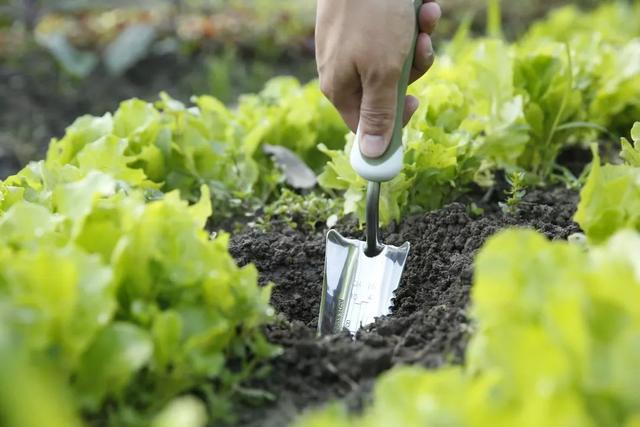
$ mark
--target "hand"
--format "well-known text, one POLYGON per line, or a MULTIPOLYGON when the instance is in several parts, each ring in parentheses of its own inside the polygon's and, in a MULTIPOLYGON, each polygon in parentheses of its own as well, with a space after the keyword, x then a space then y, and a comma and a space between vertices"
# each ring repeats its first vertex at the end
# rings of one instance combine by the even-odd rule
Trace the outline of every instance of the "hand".
MULTIPOLYGON (((322 91, 338 110, 346 123, 354 133, 360 125, 361 137, 359 143, 362 154, 367 157, 376 158, 384 154, 390 142, 396 111, 397 89, 404 63, 413 43, 415 15, 414 3, 409 0, 318 0, 316 30, 316 58, 322 91)), ((419 33, 410 81, 415 81, 428 71, 434 60, 434 53, 430 36, 442 14, 439 5, 431 0, 424 0, 419 12, 419 33)), ((407 123, 418 107, 418 99, 409 95, 405 100, 405 112, 402 123, 407 123)))

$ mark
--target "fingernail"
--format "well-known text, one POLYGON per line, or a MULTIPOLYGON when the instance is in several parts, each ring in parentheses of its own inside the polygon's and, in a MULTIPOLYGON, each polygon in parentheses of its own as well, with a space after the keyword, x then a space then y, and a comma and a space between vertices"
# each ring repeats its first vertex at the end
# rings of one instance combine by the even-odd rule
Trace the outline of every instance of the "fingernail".
POLYGON ((442 13, 442 10, 440 6, 437 2, 430 2, 425 4, 423 7, 426 7, 429 11, 430 17, 434 23, 436 26, 438 22, 441 17, 442 13))
POLYGON ((375 135, 370 135, 366 134, 361 137, 360 142, 360 149, 362 154, 366 157, 373 158, 377 158, 383 155, 387 148, 387 144, 383 136, 375 135))

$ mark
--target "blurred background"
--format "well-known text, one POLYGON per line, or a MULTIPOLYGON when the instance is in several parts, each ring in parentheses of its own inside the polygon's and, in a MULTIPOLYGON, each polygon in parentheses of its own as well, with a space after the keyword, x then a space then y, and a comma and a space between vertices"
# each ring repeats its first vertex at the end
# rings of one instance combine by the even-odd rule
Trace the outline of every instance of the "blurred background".
MULTIPOLYGON (((121 100, 136 97, 152 101, 163 91, 180 100, 188 101, 192 94, 211 94, 231 105, 239 94, 259 91, 267 80, 277 75, 292 75, 304 82, 315 78, 313 33, 315 1, 308 0, 0 0, 0 180, 13 173, 29 161, 42 157, 51 138, 62 135, 75 118, 84 114, 102 114, 115 109, 121 100)), ((545 15, 551 8, 570 3, 587 8, 597 4, 597 0, 563 1, 502 1, 504 34, 512 40, 524 31, 532 21, 545 15)), ((484 33, 486 0, 441 0, 444 15, 435 38, 436 43, 451 36, 463 20, 471 19, 473 32, 484 33)))

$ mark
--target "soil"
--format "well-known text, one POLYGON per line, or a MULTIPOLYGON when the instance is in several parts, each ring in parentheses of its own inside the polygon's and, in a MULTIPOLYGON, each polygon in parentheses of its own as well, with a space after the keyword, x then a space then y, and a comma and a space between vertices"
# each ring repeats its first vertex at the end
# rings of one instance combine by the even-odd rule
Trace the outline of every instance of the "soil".
MULTIPOLYGON (((489 236, 506 227, 516 226, 533 228, 543 233, 550 239, 565 239, 580 229, 572 220, 578 199, 576 191, 556 188, 546 191, 536 190, 527 195, 513 215, 504 214, 492 202, 482 216, 473 217, 462 203, 454 203, 434 212, 411 217, 383 231, 383 242, 398 245, 406 241, 411 242, 411 249, 401 284, 397 291, 391 314, 359 332, 355 341, 346 334, 317 338, 316 331, 323 275, 325 242, 323 232, 310 233, 284 228, 268 232, 249 230, 233 236, 229 249, 240 264, 254 263, 260 271, 260 284, 275 283, 271 301, 279 316, 278 324, 265 328, 269 340, 283 348, 282 355, 270 362, 270 374, 247 385, 274 395, 274 401, 253 406, 247 402, 240 409, 239 425, 268 427, 286 425, 303 411, 342 397, 353 410, 358 410, 367 401, 375 377, 397 364, 415 364, 434 369, 446 363, 463 364, 465 348, 473 326, 467 314, 472 283, 474 255, 489 236)), ((336 227, 343 235, 365 239, 353 221, 346 220, 336 227)))

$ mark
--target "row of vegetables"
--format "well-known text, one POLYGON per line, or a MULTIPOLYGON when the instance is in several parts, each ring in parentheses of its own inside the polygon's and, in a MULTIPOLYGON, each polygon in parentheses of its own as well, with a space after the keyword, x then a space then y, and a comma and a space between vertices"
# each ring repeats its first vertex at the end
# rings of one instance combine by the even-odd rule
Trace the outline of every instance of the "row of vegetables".
MULTIPOLYGON (((69 426, 97 422, 112 425, 199 426, 212 419, 233 422, 232 401, 260 362, 279 353, 263 336, 260 327, 273 320, 268 287, 258 288, 255 267, 238 268, 227 251, 228 233, 210 234, 205 226, 213 212, 214 223, 256 209, 283 214, 312 207, 309 217, 363 213, 364 182, 351 170, 346 153, 352 141, 339 117, 313 83, 303 86, 288 77, 272 80, 260 94, 243 96, 232 110, 210 96, 195 97, 189 107, 163 94, 155 105, 135 99, 123 102, 116 113, 78 119, 61 139, 52 141, 45 160, 33 163, 0 184, 0 383, 15 385, 0 388, 0 421, 14 426, 69 426), (264 150, 265 144, 287 147, 318 174, 319 188, 301 197, 287 189, 285 175, 264 150)), ((468 350, 466 365, 432 372, 398 367, 379 381, 373 405, 355 419, 339 404, 299 420, 301 425, 550 425, 639 425, 640 401, 634 392, 640 344, 640 278, 634 254, 640 248, 639 215, 640 123, 632 128, 632 141, 623 142, 622 163, 601 166, 597 151, 589 173, 577 178, 556 164, 556 158, 566 147, 597 141, 613 153, 612 134, 628 134, 634 119, 640 119, 640 18, 640 2, 607 4, 587 14, 570 7, 555 12, 513 45, 496 38, 470 39, 464 26, 444 50, 429 77, 411 87, 423 103, 405 132, 405 171, 382 191, 382 222, 439 207, 475 186, 492 187, 498 170, 521 178, 519 185, 530 186, 558 182, 583 187, 576 219, 586 234, 587 243, 548 242, 532 231, 507 231, 491 239, 477 257, 471 310, 477 326, 468 350)))

